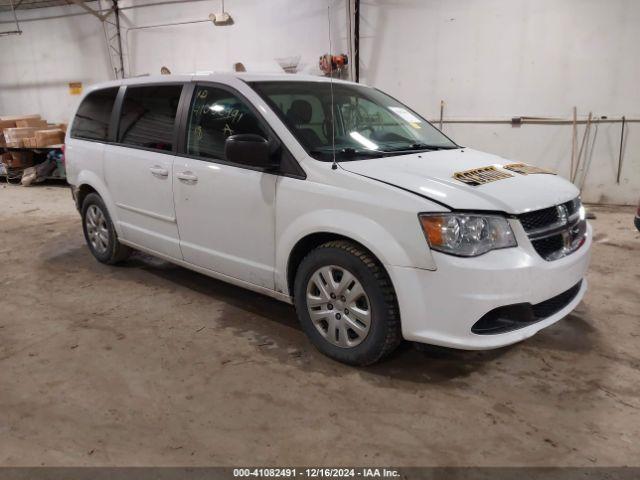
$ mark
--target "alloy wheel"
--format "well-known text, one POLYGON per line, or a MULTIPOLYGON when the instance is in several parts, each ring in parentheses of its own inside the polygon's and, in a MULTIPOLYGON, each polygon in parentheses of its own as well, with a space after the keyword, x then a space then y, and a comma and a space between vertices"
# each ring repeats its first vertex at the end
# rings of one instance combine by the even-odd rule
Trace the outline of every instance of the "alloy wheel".
POLYGON ((88 207, 86 214, 85 223, 88 237, 91 245, 96 252, 103 255, 108 249, 109 245, 109 235, 106 217, 100 208, 95 204, 88 207))

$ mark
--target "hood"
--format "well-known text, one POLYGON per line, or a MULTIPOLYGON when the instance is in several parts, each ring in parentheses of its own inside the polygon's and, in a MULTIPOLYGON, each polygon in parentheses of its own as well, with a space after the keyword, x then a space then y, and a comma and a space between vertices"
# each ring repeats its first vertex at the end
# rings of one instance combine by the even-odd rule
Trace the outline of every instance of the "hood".
POLYGON ((579 195, 579 191, 574 185, 558 175, 544 174, 533 174, 525 175, 512 172, 514 176, 477 186, 471 186, 453 178, 454 173, 487 166, 501 166, 516 162, 507 160, 497 156, 465 148, 453 150, 445 150, 345 162, 340 163, 342 169, 411 191, 454 209, 465 210, 489 210, 517 214, 549 207, 571 200, 579 195))

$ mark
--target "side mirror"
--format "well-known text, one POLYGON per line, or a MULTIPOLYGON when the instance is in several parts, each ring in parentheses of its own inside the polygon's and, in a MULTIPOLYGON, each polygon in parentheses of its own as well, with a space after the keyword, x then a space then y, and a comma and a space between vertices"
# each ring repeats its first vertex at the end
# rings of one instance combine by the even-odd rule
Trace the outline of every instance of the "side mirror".
POLYGON ((271 169, 279 166, 271 160, 271 146, 268 140, 259 135, 253 134, 239 134, 228 137, 225 142, 225 159, 230 162, 244 165, 271 169))

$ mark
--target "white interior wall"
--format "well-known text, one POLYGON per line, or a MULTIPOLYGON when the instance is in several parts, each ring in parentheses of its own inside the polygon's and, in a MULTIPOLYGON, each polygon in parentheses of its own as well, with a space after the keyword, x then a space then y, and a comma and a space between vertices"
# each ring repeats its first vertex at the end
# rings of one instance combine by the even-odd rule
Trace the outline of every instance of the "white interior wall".
MULTIPOLYGON (((279 71, 276 58, 300 55, 302 68, 316 72, 318 57, 328 50, 327 0, 230 0, 225 3, 234 20, 234 25, 222 27, 207 23, 169 26, 139 30, 130 29, 135 27, 202 20, 207 20, 210 13, 221 12, 220 0, 194 1, 129 9, 153 1, 121 0, 121 20, 125 57, 125 67, 130 76, 160 73, 161 66, 166 66, 174 73, 190 73, 198 71, 230 71, 234 62, 242 62, 253 71, 279 71)), ((22 35, 0 37, 0 74, 0 115, 39 113, 51 121, 68 121, 78 99, 68 93, 68 82, 81 81, 86 85, 114 78, 111 68, 102 26, 97 18, 87 15, 40 21, 27 21, 34 18, 82 12, 78 6, 18 11, 20 18, 27 20, 21 23, 22 35)), ((341 0, 332 0, 332 14, 336 37, 344 36, 345 6, 341 0)), ((15 28, 11 23, 1 23, 0 31, 15 28)), ((0 21, 7 22, 13 18, 10 14, 1 14, 0 21)))
MULTIPOLYGON (((401 99, 432 120, 438 117, 440 100, 446 101, 445 118, 510 118, 516 116, 549 116, 569 118, 574 104, 583 119, 590 110, 596 115, 640 117, 640 91, 635 85, 640 75, 640 58, 633 50, 640 42, 640 1, 630 0, 363 0, 361 28, 361 79, 401 99)), ((241 61, 251 70, 275 69, 274 58, 300 55, 306 70, 315 70, 318 56, 328 50, 327 0, 227 0, 226 7, 235 20, 234 26, 218 27, 205 23, 126 31, 130 27, 206 19, 211 12, 220 11, 220 1, 214 0, 123 10, 122 20, 130 74, 158 73, 163 65, 177 73, 231 69, 232 62, 241 61)), ((112 78, 102 29, 98 20, 87 15, 62 19, 22 23, 23 35, 0 38, 0 63, 11 68, 0 68, 0 110, 1 114, 38 113, 53 121, 67 121, 78 98, 68 94, 67 82, 78 81, 88 84, 112 78)), ((552 168, 567 177, 571 151, 571 126, 446 124, 444 130, 459 143, 521 161, 552 168)), ((640 193, 640 124, 628 124, 621 184, 615 184, 620 136, 620 124, 602 124, 593 129, 585 157, 592 160, 582 190, 585 201, 634 204, 640 193)), ((332 0, 333 52, 346 52, 346 21, 344 0, 332 0)), ((76 6, 20 14, 26 18, 79 10, 76 6)), ((123 7, 142 3, 137 0, 120 0, 123 7)))
MULTIPOLYGON (((67 122, 78 98, 69 94, 68 83, 78 81, 86 85, 110 79, 110 66, 102 27, 97 19, 81 16, 51 20, 20 23, 23 34, 0 37, 0 115, 27 114, 38 113, 51 122, 67 122)), ((19 14, 26 19, 45 14, 51 16, 79 11, 74 7, 57 7, 19 14)), ((3 23, 0 27, 0 31, 15 29, 15 24, 3 23)), ((0 20, 5 21, 12 19, 12 15, 2 14, 0 20)))
MULTIPOLYGON (((640 57, 635 51, 640 43, 640 2, 632 0, 363 0, 361 31, 361 69, 363 81, 376 86, 406 102, 431 119, 439 118, 440 101, 445 100, 445 118, 474 119, 532 116, 571 118, 573 105, 577 107, 581 120, 591 111, 596 116, 640 118, 640 57)), ((571 155, 572 125, 512 127, 501 124, 445 124, 444 131, 460 144, 501 155, 511 159, 549 167, 568 177, 571 155)), ((584 182, 583 197, 588 202, 623 204, 635 204, 640 196, 640 123, 627 124, 621 181, 616 184, 621 124, 602 124, 592 129, 588 148, 583 155, 591 162, 587 172, 579 172, 577 184, 584 182)), ((585 132, 582 125, 579 130, 579 141, 585 132)))
MULTIPOLYGON (((179 25, 127 31, 132 26, 148 26, 188 21, 206 20, 211 12, 220 12, 220 1, 205 1, 189 3, 188 8, 177 5, 129 10, 124 12, 124 36, 128 47, 130 71, 131 75, 150 73, 159 73, 161 67, 166 66, 174 73, 202 71, 228 71, 234 62, 243 62, 248 69, 255 71, 279 71, 276 58, 301 55, 301 67, 305 70, 317 70, 318 57, 328 50, 328 37, 327 0, 318 0, 231 0, 226 2, 226 9, 235 21, 232 26, 215 26, 210 23, 179 25)), ((333 24, 337 35, 345 28, 345 6, 339 1, 332 1, 333 24)), ((123 0, 121 5, 136 3, 131 0, 123 0)))

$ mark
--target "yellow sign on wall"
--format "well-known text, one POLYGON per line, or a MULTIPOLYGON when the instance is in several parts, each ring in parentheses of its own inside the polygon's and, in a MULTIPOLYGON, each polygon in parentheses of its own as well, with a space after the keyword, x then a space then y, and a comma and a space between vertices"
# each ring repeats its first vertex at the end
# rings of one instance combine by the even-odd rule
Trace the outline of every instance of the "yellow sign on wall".
POLYGON ((68 84, 69 88, 69 93, 72 95, 78 95, 82 93, 82 82, 71 82, 68 84))

